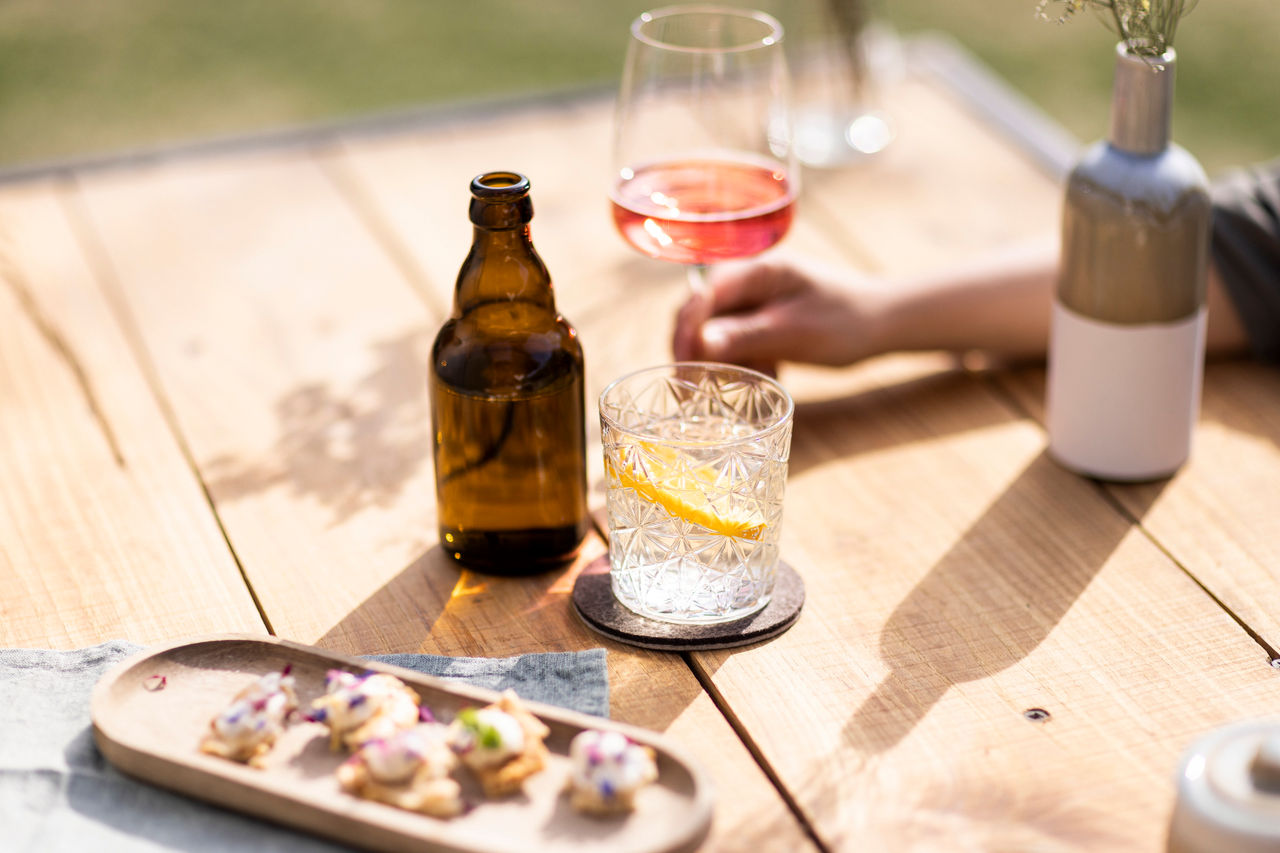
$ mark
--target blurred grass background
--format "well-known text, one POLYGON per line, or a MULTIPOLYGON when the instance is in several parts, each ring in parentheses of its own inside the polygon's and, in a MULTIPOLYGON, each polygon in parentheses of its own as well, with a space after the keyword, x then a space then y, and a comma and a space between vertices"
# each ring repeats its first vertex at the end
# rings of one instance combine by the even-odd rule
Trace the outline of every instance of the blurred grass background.
MULTIPOLYGON (((618 78, 630 19, 658 3, 633 0, 266 0, 0 0, 0 168, 285 127, 475 98, 539 92, 583 85, 609 86, 618 78)), ((1275 96, 1280 89, 1280 4, 1270 0, 1203 0, 1180 28, 1175 138, 1195 153, 1211 173, 1229 165, 1280 156, 1280 116, 1275 96)), ((1064 26, 1036 18, 1034 0, 989 0, 961 3, 938 0, 871 0, 875 15, 905 34, 927 29, 947 32, 1084 141, 1105 133, 1115 37, 1090 13, 1064 26)), ((760 0, 784 19, 798 4, 822 0, 760 0)))

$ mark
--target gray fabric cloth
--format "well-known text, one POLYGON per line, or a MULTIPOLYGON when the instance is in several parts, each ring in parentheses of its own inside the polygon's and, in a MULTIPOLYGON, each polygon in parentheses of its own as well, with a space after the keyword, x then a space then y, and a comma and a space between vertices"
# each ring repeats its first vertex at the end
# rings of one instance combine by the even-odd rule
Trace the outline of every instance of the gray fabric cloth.
POLYGON ((1213 189, 1214 212, 1212 246, 1213 258, 1247 333, 1254 356, 1263 361, 1280 362, 1280 159, 1272 163, 1232 173, 1217 181, 1213 189))
MULTIPOLYGON (((13 853, 140 853, 144 851, 252 851, 256 853, 331 853, 345 848, 179 796, 125 777, 108 764, 94 744, 90 728, 90 696, 93 685, 113 664, 143 647, 122 640, 73 651, 0 649, 0 850, 13 853)), ((426 655, 385 655, 373 659, 494 689, 514 688, 522 697, 601 716, 608 715, 608 686, 604 649, 573 653, 534 654, 502 659, 448 658, 426 655)))

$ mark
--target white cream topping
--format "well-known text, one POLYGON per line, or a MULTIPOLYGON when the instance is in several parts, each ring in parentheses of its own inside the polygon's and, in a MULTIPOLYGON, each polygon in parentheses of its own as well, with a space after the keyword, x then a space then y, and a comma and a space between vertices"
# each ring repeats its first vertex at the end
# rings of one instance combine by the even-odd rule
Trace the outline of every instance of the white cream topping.
POLYGON ((397 783, 405 781, 412 776, 421 764, 423 759, 422 747, 411 731, 406 731, 389 739, 379 739, 368 742, 362 747, 360 754, 370 774, 375 780, 385 783, 397 783))
POLYGON ((228 744, 236 747, 253 744, 262 741, 268 734, 268 720, 260 713, 254 710, 254 703, 242 700, 238 700, 216 717, 214 723, 214 729, 218 737, 228 744))
POLYGON ((244 690, 236 700, 215 718, 213 728, 219 738, 233 747, 251 746, 276 737, 283 731, 286 719, 296 706, 293 690, 294 678, 277 672, 264 675, 244 690))
POLYGON ((361 678, 352 673, 341 670, 329 670, 326 675, 326 693, 331 695, 352 687, 360 682, 361 678))
POLYGON ((633 792, 656 779, 657 771, 649 752, 620 733, 613 731, 586 730, 575 736, 570 746, 570 757, 572 765, 572 781, 576 788, 594 791, 606 799, 633 792))
POLYGON ((271 672, 260 677, 243 692, 242 699, 253 701, 269 697, 285 691, 292 693, 296 680, 290 675, 285 675, 281 672, 271 672))
POLYGON ((474 725, 469 725, 461 719, 455 720, 450 729, 450 745, 468 765, 479 768, 499 765, 522 753, 525 745, 524 731, 517 719, 511 715, 495 708, 481 708, 473 712, 474 725))
POLYGON ((419 721, 419 706, 407 695, 401 692, 383 697, 377 714, 360 731, 361 741, 380 738, 384 739, 392 737, 398 732, 414 726, 419 721))
POLYGON ((375 780, 387 784, 403 783, 416 774, 424 763, 430 764, 432 771, 429 775, 433 778, 442 778, 447 775, 455 760, 444 742, 445 730, 441 724, 425 723, 412 728, 399 731, 388 737, 366 742, 359 753, 369 773, 375 780))
POLYGON ((357 727, 382 709, 389 698, 396 703, 388 709, 396 715, 396 719, 411 722, 417 719, 418 713, 417 707, 403 691, 401 682, 392 675, 376 674, 362 678, 343 672, 332 673, 327 681, 329 701, 325 703, 327 720, 333 730, 344 731, 357 727))

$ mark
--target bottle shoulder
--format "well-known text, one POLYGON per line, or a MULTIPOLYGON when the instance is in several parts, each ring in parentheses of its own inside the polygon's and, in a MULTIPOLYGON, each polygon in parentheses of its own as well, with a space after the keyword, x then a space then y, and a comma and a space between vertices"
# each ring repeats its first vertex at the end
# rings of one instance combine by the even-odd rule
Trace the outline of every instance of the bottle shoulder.
POLYGON ((477 228, 477 234, 460 268, 455 285, 455 303, 467 309, 475 305, 505 301, 538 303, 554 312, 554 299, 552 281, 549 271, 529 239, 527 231, 502 231, 492 232, 477 228))
POLYGON ((1169 211, 1189 205, 1207 210, 1209 205, 1209 182, 1206 174, 1196 158, 1179 145, 1172 143, 1159 153, 1150 155, 1135 154, 1117 147, 1104 140, 1089 146, 1069 175, 1067 182, 1067 202, 1085 197, 1131 204, 1136 202, 1145 204, 1158 210, 1169 211))
POLYGON ((1088 148, 1068 179, 1062 221, 1062 250, 1056 294, 1061 304, 1079 315, 1100 322, 1128 325, 1180 323, 1194 316, 1204 302, 1212 208, 1202 168, 1185 150, 1172 145, 1155 155, 1137 155, 1102 142, 1088 148))
POLYGON ((478 324, 467 315, 447 320, 437 334, 432 349, 432 373, 436 379, 459 391, 492 395, 543 393, 559 387, 566 382, 581 382, 584 371, 583 351, 576 331, 558 314, 550 324, 531 327, 494 327, 478 324))

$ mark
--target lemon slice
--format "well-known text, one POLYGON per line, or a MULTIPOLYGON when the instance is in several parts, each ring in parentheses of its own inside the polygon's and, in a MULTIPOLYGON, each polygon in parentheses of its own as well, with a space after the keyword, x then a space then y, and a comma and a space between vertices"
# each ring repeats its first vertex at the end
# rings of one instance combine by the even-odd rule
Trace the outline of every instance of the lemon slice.
POLYGON ((752 540, 761 540, 767 525, 757 514, 741 514, 725 515, 717 512, 706 497, 707 488, 716 488, 714 471, 708 466, 694 468, 682 464, 678 452, 672 448, 641 442, 635 446, 619 447, 620 468, 613 466, 606 455, 606 470, 624 487, 631 489, 644 500, 662 507, 671 515, 723 535, 752 540), (631 462, 632 454, 645 454, 645 466, 649 472, 649 479, 637 475, 631 462))

